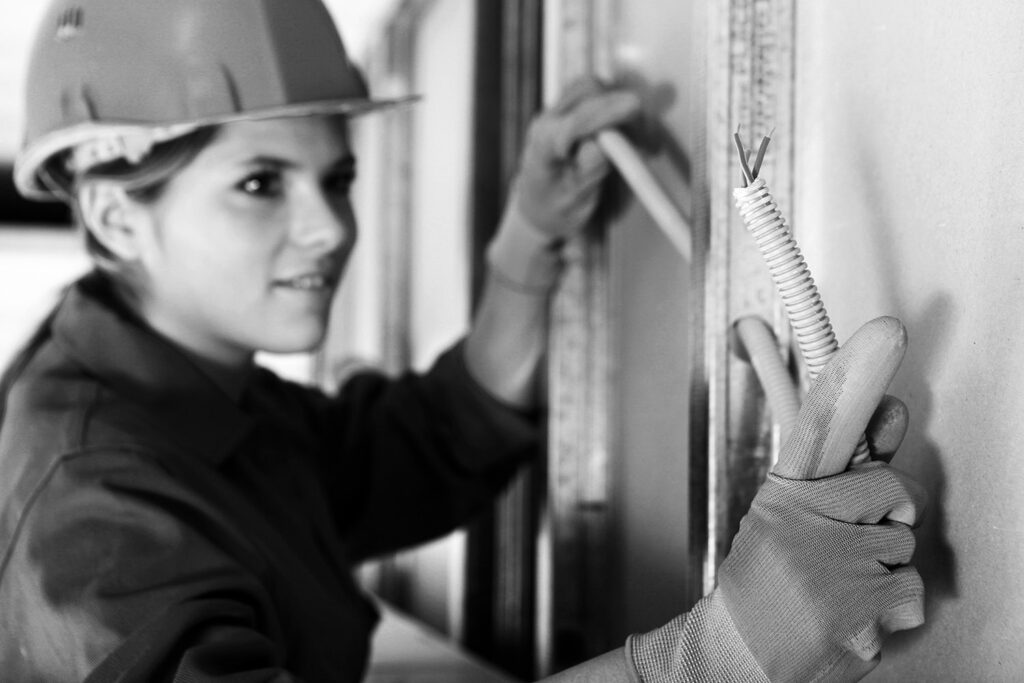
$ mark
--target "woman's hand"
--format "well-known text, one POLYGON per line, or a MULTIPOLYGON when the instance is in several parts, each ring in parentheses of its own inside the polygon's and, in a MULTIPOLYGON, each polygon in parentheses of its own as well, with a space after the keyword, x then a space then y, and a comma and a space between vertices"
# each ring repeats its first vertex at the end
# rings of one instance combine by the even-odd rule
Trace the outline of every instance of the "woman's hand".
POLYGON ((598 202, 602 182, 610 170, 609 162, 595 141, 594 135, 604 129, 621 125, 637 117, 641 108, 640 98, 634 93, 626 90, 607 88, 591 77, 580 79, 569 85, 555 105, 535 118, 530 127, 521 159, 519 172, 510 201, 513 210, 551 242, 558 242, 575 235, 587 224, 598 202))
POLYGON ((911 561, 915 545, 913 533, 926 505, 926 492, 913 478, 887 464, 906 431, 907 411, 885 392, 904 356, 907 344, 905 328, 896 318, 882 317, 865 324, 842 346, 812 385, 777 465, 760 488, 718 572, 718 587, 691 612, 662 627, 630 639, 630 653, 643 681, 669 683, 693 680, 701 671, 707 680, 833 681, 859 680, 878 665, 882 643, 889 633, 918 627, 924 620, 924 586, 911 561), (864 432, 880 460, 848 467, 860 436, 864 432))
POLYGON ((588 222, 599 200, 602 181, 611 167, 592 137, 600 130, 626 122, 640 114, 640 98, 627 91, 606 89, 591 77, 569 86, 558 103, 533 121, 522 156, 519 173, 497 235, 487 249, 489 278, 464 350, 470 372, 487 391, 511 404, 529 408, 536 403, 537 371, 547 340, 547 298, 563 270, 558 247, 564 240, 578 234, 588 222))
POLYGON ((487 249, 492 279, 506 288, 529 294, 546 295, 558 280, 561 269, 558 247, 567 239, 579 233, 590 219, 599 200, 602 183, 611 167, 594 138, 597 132, 635 119, 640 114, 640 99, 635 93, 619 89, 607 89, 591 77, 581 79, 570 85, 554 106, 536 117, 531 125, 515 182, 498 233, 487 249))

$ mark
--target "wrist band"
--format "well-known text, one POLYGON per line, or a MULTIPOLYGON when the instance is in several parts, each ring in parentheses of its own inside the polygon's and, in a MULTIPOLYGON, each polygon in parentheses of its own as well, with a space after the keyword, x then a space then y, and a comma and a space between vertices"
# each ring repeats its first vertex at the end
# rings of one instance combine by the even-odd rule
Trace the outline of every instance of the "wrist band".
POLYGON ((558 278, 556 277, 549 282, 542 284, 527 284, 519 282, 505 275, 502 271, 491 264, 489 268, 489 275, 494 282, 509 290, 522 294, 530 296, 548 296, 552 289, 558 278))
POLYGON ((515 207, 513 202, 503 218, 497 234, 487 249, 487 262, 495 281, 512 290, 531 295, 547 294, 558 280, 562 270, 562 265, 559 244, 526 221, 515 207))

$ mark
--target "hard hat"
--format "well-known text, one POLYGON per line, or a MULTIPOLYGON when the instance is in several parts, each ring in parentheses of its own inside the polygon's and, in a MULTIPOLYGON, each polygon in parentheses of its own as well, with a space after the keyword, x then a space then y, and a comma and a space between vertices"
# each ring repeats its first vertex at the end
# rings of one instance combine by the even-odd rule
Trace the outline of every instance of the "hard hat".
POLYGON ((28 199, 56 199, 62 191, 54 175, 76 147, 84 149, 86 158, 98 162, 120 158, 137 161, 154 145, 205 126, 233 121, 322 114, 356 114, 414 99, 371 100, 363 76, 349 60, 335 25, 321 0, 54 0, 43 18, 34 43, 27 76, 26 127, 23 146, 15 162, 15 184, 28 199))

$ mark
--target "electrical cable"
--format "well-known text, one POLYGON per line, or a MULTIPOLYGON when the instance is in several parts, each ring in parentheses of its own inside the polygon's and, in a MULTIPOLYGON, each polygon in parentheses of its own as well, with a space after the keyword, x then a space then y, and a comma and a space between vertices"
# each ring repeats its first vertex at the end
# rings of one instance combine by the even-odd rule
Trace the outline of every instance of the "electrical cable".
MULTIPOLYGON (((763 137, 753 169, 749 166, 738 127, 734 137, 744 178, 744 186, 733 190, 735 202, 746 227, 755 240, 778 291, 812 382, 839 348, 829 318, 802 254, 763 178, 757 177, 770 137, 763 137)), ((854 464, 868 460, 870 455, 866 440, 862 437, 850 462, 854 464)))
POLYGON ((781 443, 785 442, 795 423, 800 407, 800 399, 795 385, 780 353, 777 340, 769 325, 758 316, 744 316, 736 321, 733 326, 736 334, 735 350, 742 359, 749 361, 763 388, 769 411, 779 426, 779 436, 781 443))

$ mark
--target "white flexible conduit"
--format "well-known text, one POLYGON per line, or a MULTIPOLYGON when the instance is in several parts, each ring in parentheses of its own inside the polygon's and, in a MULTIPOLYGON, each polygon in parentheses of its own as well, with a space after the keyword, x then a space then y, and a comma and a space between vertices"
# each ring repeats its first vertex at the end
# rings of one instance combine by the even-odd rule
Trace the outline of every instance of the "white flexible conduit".
POLYGON ((801 253, 763 178, 757 178, 749 186, 733 190, 738 209, 748 230, 755 239, 776 285, 812 381, 838 349, 838 344, 820 296, 801 253))
MULTIPOLYGON (((756 165, 746 186, 734 189, 733 195, 744 224, 755 239, 775 283, 805 362, 812 382, 839 348, 828 316, 801 252, 763 178, 756 178, 756 165)), ((871 456, 865 439, 861 437, 851 462, 856 464, 868 460, 871 456)), ((758 156, 763 158, 764 142, 758 156)))
POLYGON ((796 420, 800 407, 799 395, 781 355, 776 338, 767 323, 759 317, 747 316, 735 321, 734 328, 741 347, 736 349, 740 357, 750 362, 760 382, 766 397, 769 412, 779 426, 781 444, 785 442, 796 420))

